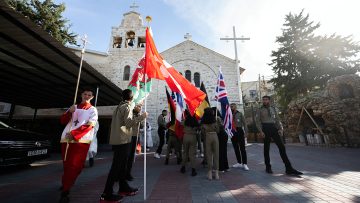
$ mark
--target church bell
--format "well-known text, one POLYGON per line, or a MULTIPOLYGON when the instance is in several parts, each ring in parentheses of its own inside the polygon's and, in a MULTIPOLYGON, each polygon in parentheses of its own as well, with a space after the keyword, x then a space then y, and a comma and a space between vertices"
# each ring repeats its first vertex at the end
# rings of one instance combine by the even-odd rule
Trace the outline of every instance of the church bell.
POLYGON ((128 46, 133 47, 134 45, 134 39, 130 39, 128 43, 128 46))

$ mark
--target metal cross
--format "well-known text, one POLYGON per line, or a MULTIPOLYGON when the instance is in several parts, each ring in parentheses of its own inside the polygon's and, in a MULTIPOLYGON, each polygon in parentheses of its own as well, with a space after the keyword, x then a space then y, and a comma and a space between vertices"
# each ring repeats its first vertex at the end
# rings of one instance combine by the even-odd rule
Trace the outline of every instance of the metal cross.
POLYGON ((139 8, 138 4, 137 6, 135 0, 132 5, 129 7, 134 11, 138 8, 139 8))
POLYGON ((88 39, 87 35, 85 33, 80 39, 82 42, 82 47, 83 45, 82 49, 82 53, 86 52, 85 51, 85 48, 87 44, 91 44, 91 43, 88 39))
POLYGON ((74 123, 76 127, 79 122, 78 119, 75 121, 74 122, 74 123))
POLYGON ((237 49, 237 41, 241 41, 244 42, 246 40, 250 40, 250 38, 247 38, 243 37, 237 38, 236 35, 235 26, 233 26, 233 37, 231 38, 227 37, 223 38, 220 38, 220 40, 224 40, 228 41, 230 40, 234 41, 235 55, 235 61, 237 73, 238 81, 238 87, 240 102, 240 106, 242 110, 243 108, 243 103, 241 87, 240 69, 239 64, 237 49))

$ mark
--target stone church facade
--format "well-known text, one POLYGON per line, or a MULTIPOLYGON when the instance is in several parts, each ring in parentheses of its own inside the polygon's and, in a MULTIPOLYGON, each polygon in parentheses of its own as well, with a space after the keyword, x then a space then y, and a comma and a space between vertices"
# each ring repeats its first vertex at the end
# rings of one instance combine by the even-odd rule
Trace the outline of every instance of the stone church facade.
MULTIPOLYGON (((144 55, 145 49, 145 32, 146 28, 140 14, 134 11, 132 11, 124 14, 120 25, 112 28, 110 39, 108 52, 104 53, 95 51, 87 50, 84 59, 101 73, 122 89, 126 89, 139 60, 144 55)), ((235 68, 235 60, 231 59, 192 41, 190 35, 187 35, 184 41, 166 50, 161 53, 164 59, 172 65, 183 75, 196 86, 200 87, 201 82, 204 82, 210 100, 214 98, 218 71, 218 66, 222 66, 222 71, 224 75, 230 101, 239 104, 240 101, 238 91, 237 72, 235 68)), ((153 80, 152 92, 148 98, 147 109, 150 115, 149 120, 153 127, 157 128, 156 123, 156 119, 163 109, 167 109, 167 102, 165 92, 165 81, 153 80)), ((103 108, 99 107, 100 116, 110 116, 109 114, 114 107, 103 108)), ((80 55, 80 49, 72 48, 76 54, 80 55)), ((157 30, 153 30, 155 36, 157 30)))

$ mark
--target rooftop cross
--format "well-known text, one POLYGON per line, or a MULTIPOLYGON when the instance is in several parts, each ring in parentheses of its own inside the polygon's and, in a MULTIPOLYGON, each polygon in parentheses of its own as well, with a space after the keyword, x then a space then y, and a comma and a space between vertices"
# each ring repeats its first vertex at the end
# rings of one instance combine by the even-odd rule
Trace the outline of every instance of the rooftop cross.
POLYGON ((133 10, 131 11, 134 11, 138 8, 140 7, 136 4, 135 0, 132 5, 129 7, 133 10))
POLYGON ((184 39, 189 40, 191 40, 192 36, 191 34, 187 33, 184 35, 184 39))

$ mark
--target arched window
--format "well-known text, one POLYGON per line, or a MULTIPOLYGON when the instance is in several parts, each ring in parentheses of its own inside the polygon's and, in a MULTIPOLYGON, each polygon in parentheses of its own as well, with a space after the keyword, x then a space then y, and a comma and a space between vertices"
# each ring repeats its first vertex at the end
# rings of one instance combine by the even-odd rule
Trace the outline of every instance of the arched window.
POLYGON ((196 72, 194 74, 194 82, 196 87, 200 87, 200 73, 196 72))
POLYGON ((128 65, 127 64, 124 68, 123 80, 126 81, 128 81, 130 78, 130 66, 128 65))
POLYGON ((186 70, 185 73, 185 77, 190 83, 191 81, 191 71, 190 70, 186 70))

